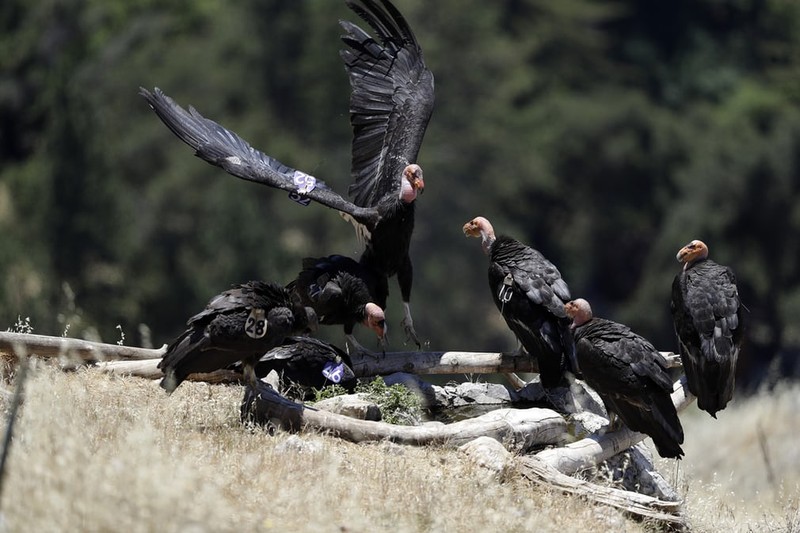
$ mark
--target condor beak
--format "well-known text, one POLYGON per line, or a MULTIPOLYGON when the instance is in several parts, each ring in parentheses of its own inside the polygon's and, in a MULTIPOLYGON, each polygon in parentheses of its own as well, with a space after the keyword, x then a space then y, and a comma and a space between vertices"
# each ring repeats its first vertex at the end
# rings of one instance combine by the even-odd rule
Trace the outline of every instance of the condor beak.
POLYGON ((472 237, 477 235, 477 233, 475 227, 474 221, 469 221, 462 226, 462 230, 465 236, 468 237, 472 237))
POLYGON ((413 187, 417 190, 419 194, 423 194, 424 193, 424 189, 425 187, 423 178, 421 176, 417 176, 413 182, 413 187))

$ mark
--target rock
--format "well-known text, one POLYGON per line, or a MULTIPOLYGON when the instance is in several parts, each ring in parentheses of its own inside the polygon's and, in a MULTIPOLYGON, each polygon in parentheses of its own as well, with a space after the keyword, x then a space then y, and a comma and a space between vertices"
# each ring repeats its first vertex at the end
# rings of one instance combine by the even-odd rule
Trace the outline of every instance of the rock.
POLYGON ((519 400, 526 401, 533 403, 540 402, 545 399, 545 392, 540 382, 538 375, 537 375, 521 389, 515 392, 519 400))
POLYGON ((474 383, 469 382, 460 384, 455 387, 455 392, 456 398, 453 404, 456 407, 467 405, 498 405, 507 404, 512 402, 511 394, 505 385, 489 383, 474 383))
POLYGON ((459 447, 459 450, 464 453, 477 465, 490 471, 495 475, 499 475, 503 472, 511 457, 511 453, 497 440, 487 436, 481 436, 459 447))
POLYGON ((306 440, 295 434, 288 436, 283 442, 276 445, 275 450, 282 453, 292 452, 304 454, 319 454, 323 449, 323 445, 321 442, 313 440, 306 440))
POLYGON ((608 425, 609 421, 605 417, 588 411, 571 414, 567 418, 571 428, 570 433, 579 439, 599 431, 608 425))
POLYGON ((640 442, 629 449, 609 459, 598 466, 598 472, 603 473, 613 482, 620 483, 627 490, 668 501, 680 501, 680 496, 676 492, 656 469, 652 462, 652 456, 646 445, 640 442))
POLYGON ((323 410, 357 419, 364 420, 378 421, 382 419, 382 415, 380 409, 376 404, 366 400, 363 394, 352 394, 333 397, 315 403, 313 407, 317 409, 323 410))

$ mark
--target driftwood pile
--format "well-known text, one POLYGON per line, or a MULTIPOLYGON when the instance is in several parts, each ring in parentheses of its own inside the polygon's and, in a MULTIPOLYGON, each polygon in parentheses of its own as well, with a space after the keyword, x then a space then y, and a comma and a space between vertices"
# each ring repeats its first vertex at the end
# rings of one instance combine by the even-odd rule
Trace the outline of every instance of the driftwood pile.
MULTIPOLYGON (((564 390, 562 398, 547 397, 548 402, 563 407, 573 404, 574 414, 566 418, 552 409, 537 407, 524 408, 502 407, 468 419, 452 423, 430 422, 417 426, 400 426, 372 420, 362 420, 292 402, 265 384, 256 391, 247 388, 242 405, 242 417, 291 431, 315 430, 355 442, 390 440, 402 444, 417 445, 434 444, 460 448, 479 464, 502 475, 518 474, 536 484, 543 484, 642 516, 680 526, 684 524, 677 493, 658 475, 646 448, 639 444, 646 436, 623 428, 613 432, 595 433, 606 422, 605 413, 593 393, 576 381, 571 390, 564 390), (603 467, 622 474, 624 490, 596 484, 572 476, 603 467), (589 435, 584 438, 575 438, 575 426, 589 435)), ((473 401, 472 397, 459 395, 458 387, 435 387, 416 377, 427 374, 504 374, 537 372, 536 362, 531 358, 498 353, 466 352, 397 352, 378 359, 366 358, 354 362, 354 371, 358 377, 396 374, 386 378, 387 383, 401 382, 420 392, 428 406, 446 407, 473 401)), ((54 359, 67 368, 90 364, 103 371, 155 379, 163 376, 156 367, 166 348, 148 349, 90 342, 71 338, 0 332, 0 353, 23 357, 31 355, 54 359)), ((506 391, 506 395, 487 394, 490 403, 513 404, 541 400, 545 394, 536 381, 518 391, 498 385, 483 384, 487 391, 493 387, 506 391)), ((672 399, 679 411, 694 400, 684 389, 685 380, 676 381, 672 399)), ((236 373, 223 371, 191 378, 211 382, 230 382, 240 379, 236 373)))

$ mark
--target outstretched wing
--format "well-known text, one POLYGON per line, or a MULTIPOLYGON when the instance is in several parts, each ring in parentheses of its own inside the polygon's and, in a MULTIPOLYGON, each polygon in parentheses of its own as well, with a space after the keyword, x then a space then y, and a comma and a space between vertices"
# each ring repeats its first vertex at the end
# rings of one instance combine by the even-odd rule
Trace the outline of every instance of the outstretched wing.
POLYGON ((348 214, 364 224, 374 224, 379 217, 375 209, 367 209, 354 205, 332 190, 321 180, 283 164, 279 161, 253 148, 241 137, 213 121, 204 117, 191 106, 188 112, 157 88, 152 92, 140 87, 140 93, 168 128, 183 141, 195 150, 195 155, 237 177, 287 191, 295 200, 302 202, 306 198, 348 214))
POLYGON ((363 207, 373 207, 384 196, 398 191, 402 171, 409 163, 415 163, 434 104, 434 78, 425 65, 421 49, 406 20, 388 0, 348 0, 346 4, 373 28, 380 43, 355 24, 347 21, 339 21, 347 34, 342 36, 342 41, 350 48, 340 51, 350 78, 352 90, 350 108, 353 134, 351 170, 354 180, 348 191, 356 204, 363 207))

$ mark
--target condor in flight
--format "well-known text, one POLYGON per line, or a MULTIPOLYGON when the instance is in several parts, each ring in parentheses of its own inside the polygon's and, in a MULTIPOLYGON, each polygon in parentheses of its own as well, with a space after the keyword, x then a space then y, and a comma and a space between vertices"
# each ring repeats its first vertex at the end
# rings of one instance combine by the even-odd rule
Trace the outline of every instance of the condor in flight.
MULTIPOLYGON (((312 200, 337 210, 354 223, 366 246, 360 261, 387 278, 397 274, 404 310, 403 326, 409 339, 420 345, 410 312, 410 298, 413 275, 409 247, 414 225, 414 202, 424 188, 423 173, 416 160, 434 104, 434 80, 423 59, 422 50, 406 20, 388 0, 347 0, 346 4, 374 30, 377 39, 352 22, 340 21, 346 33, 341 39, 349 47, 340 52, 351 82, 350 119, 353 130, 351 173, 353 181, 348 190, 353 202, 343 198, 320 179, 290 167, 253 148, 242 138, 191 108, 185 110, 157 88, 152 92, 142 88, 140 93, 171 131, 195 150, 197 156, 240 178, 287 191, 298 201, 312 200)), ((377 305, 386 310, 386 301, 376 301, 377 305)))

